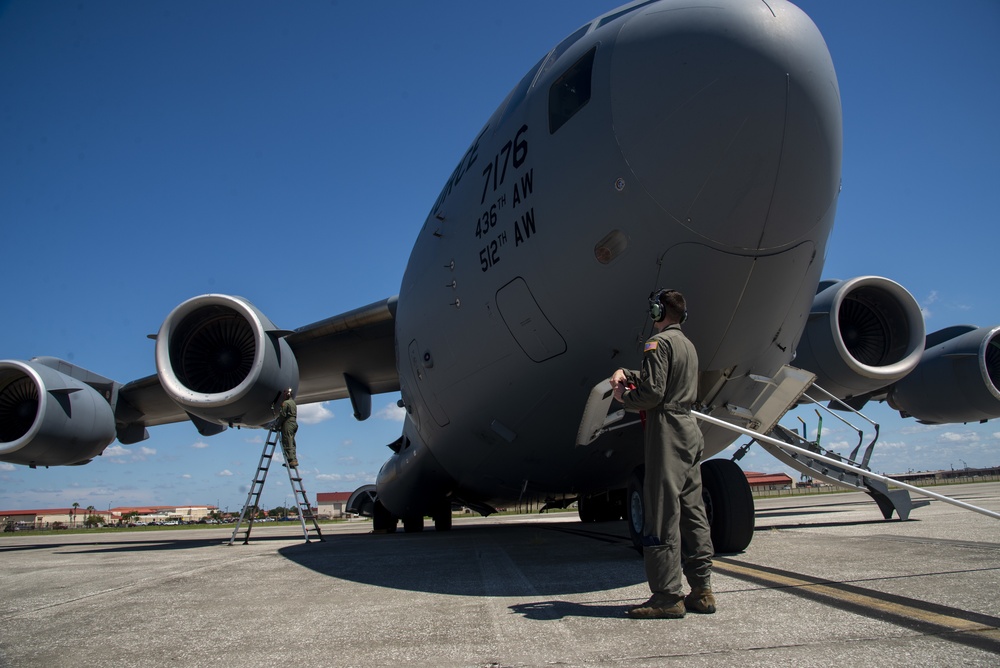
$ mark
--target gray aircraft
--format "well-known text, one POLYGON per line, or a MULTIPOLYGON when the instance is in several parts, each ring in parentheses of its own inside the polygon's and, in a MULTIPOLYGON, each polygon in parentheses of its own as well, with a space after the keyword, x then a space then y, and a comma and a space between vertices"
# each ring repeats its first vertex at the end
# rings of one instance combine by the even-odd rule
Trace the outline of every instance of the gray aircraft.
MULTIPOLYGON (((879 276, 820 281, 840 190, 842 123, 837 77, 823 38, 804 12, 782 0, 648 0, 622 6, 571 33, 529 70, 485 123, 436 198, 415 243, 397 295, 292 331, 280 329, 245 298, 212 293, 192 298, 169 313, 156 336, 156 374, 123 385, 53 357, 0 361, 0 460, 34 467, 85 464, 116 439, 126 445, 147 439, 150 426, 188 420, 205 436, 234 425, 260 427, 271 421, 274 398, 291 386, 302 403, 349 398, 359 421, 369 417, 372 394, 399 391, 406 414, 402 432, 374 485, 356 492, 354 506, 373 515, 376 530, 420 530, 427 515, 440 530, 449 528, 453 502, 487 513, 521 498, 547 498, 553 506, 578 501, 583 520, 628 518, 633 535, 642 524, 642 432, 637 417, 614 411, 605 381, 617 367, 638 367, 650 326, 644 294, 661 287, 680 289, 692 307, 685 328, 700 356, 699 411, 830 455, 778 423, 787 410, 804 401, 842 400, 842 410, 879 400, 922 422, 969 422, 1000 417, 1000 328, 951 327, 927 336, 916 300, 900 285, 879 276)), ((753 507, 747 482, 734 462, 716 458, 702 464, 717 550, 742 550, 753 535, 753 507)), ((885 511, 904 511, 888 490, 770 444, 769 451, 808 475, 870 491, 885 511)), ((704 422, 706 457, 717 455, 737 437, 725 428, 704 422)), ((844 458, 865 465, 871 445, 844 458)))

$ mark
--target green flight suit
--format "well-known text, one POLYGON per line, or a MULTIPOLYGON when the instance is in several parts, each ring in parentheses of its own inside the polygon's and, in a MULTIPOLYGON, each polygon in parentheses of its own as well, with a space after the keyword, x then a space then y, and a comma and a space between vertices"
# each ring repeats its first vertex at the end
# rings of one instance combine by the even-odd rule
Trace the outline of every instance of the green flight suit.
POLYGON ((295 438, 297 430, 297 411, 295 402, 291 397, 284 400, 281 405, 277 420, 281 435, 282 448, 286 462, 297 465, 295 438))
POLYGON ((682 571, 692 588, 709 588, 713 553, 710 530, 704 506, 700 465, 704 448, 703 435, 689 409, 697 397, 698 371, 697 353, 678 325, 674 324, 657 333, 646 342, 641 371, 622 370, 635 389, 624 392, 623 401, 626 410, 646 410, 644 453, 645 462, 643 550, 646 573, 651 591, 678 599, 683 598, 681 577, 682 571))

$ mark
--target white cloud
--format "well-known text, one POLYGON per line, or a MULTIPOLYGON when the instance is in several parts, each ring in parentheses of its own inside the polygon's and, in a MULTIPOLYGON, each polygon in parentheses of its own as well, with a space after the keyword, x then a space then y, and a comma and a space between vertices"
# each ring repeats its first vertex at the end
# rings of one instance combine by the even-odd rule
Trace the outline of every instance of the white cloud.
POLYGON ((921 305, 921 311, 925 320, 932 318, 933 314, 929 307, 939 300, 939 295, 937 291, 931 291, 930 293, 921 305))
POLYGON ((334 413, 327 408, 328 402, 310 404, 298 407, 297 414, 298 421, 307 424, 316 424, 335 418, 334 413))
POLYGON ((141 449, 141 454, 145 456, 151 456, 157 454, 157 450, 156 449, 143 446, 141 449))
POLYGON ((7 463, 0 463, 0 471, 11 471, 15 470, 15 468, 13 464, 7 463))
POLYGON ((192 444, 191 447, 195 449, 205 449, 210 447, 208 443, 201 441, 199 441, 192 444))
POLYGON ((885 450, 890 450, 903 449, 907 447, 907 443, 904 441, 879 441, 876 445, 874 451, 876 453, 885 450))
POLYGON ((233 473, 227 469, 218 473, 217 476, 222 477, 226 477, 233 476, 233 473))
POLYGON ((954 443, 963 442, 970 443, 979 441, 979 435, 973 432, 960 433, 950 432, 946 432, 940 435, 940 440, 954 443))
POLYGON ((131 454, 131 450, 127 449, 120 445, 114 445, 105 449, 103 455, 109 457, 123 457, 127 456, 131 454))
POLYGON ((405 409, 400 407, 394 403, 392 403, 385 406, 374 414, 377 419, 399 422, 403 422, 406 414, 405 409))
POLYGON ((184 479, 191 479, 193 475, 189 474, 183 474, 180 476, 184 479))
POLYGON ((908 435, 921 434, 938 430, 944 427, 946 425, 934 424, 934 425, 915 423, 911 424, 907 423, 907 425, 899 429, 898 432, 903 435, 908 435))
POLYGON ((320 474, 316 475, 316 481, 341 483, 339 482, 362 485, 363 484, 374 483, 375 479, 375 475, 371 473, 361 472, 352 472, 345 474, 320 474))

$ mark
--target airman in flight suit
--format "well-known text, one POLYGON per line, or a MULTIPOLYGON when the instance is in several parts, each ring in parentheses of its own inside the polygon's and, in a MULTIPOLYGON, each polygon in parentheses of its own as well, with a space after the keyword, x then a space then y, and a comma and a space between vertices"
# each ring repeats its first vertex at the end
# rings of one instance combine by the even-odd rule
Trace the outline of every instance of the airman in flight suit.
POLYGON ((703 498, 700 466, 704 447, 703 436, 690 409, 697 398, 698 360, 695 348, 679 327, 687 317, 686 304, 682 294, 673 290, 660 290, 650 295, 650 312, 656 332, 645 344, 641 370, 616 370, 611 379, 616 398, 629 410, 646 411, 644 442, 645 471, 643 492, 644 506, 643 551, 645 568, 652 596, 647 602, 628 611, 628 616, 635 618, 681 618, 688 612, 715 613, 715 602, 710 583, 713 549, 703 498), (683 595, 681 573, 692 588, 687 597, 683 595))
POLYGON ((276 421, 276 425, 280 431, 282 448, 286 463, 293 468, 297 468, 298 464, 296 454, 295 435, 297 431, 297 410, 292 391, 290 387, 284 394, 284 400, 281 405, 276 421))

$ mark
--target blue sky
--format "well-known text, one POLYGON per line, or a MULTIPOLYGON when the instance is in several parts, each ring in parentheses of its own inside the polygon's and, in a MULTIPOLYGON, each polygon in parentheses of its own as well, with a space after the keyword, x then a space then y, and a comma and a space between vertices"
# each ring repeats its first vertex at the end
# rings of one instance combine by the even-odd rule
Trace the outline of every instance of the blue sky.
MULTIPOLYGON (((412 242, 442 184, 485 120, 527 69, 560 39, 617 3, 592 0, 410 3, 274 2, 20 2, 0 2, 0 213, 4 315, 0 335, 0 359, 55 355, 122 382, 153 373, 153 334, 171 309, 190 296, 217 291, 249 298, 279 326, 292 329, 397 293, 412 242)), ((974 0, 946 7, 936 2, 800 1, 827 39, 838 74, 844 113, 843 189, 824 276, 884 275, 905 285, 923 306, 929 332, 955 323, 1000 324, 1000 309, 991 288, 997 238, 996 189, 1000 180, 1000 3, 974 0)), ((90 466, 39 470, 0 464, 0 508, 204 503, 239 509, 259 455, 262 432, 244 429, 203 440, 189 423, 156 428, 147 442, 127 447, 114 444, 90 466)), ((374 417, 357 424, 346 401, 303 409, 299 451, 308 492, 349 491, 372 480, 402 428, 394 394, 374 397, 374 417)), ((925 428, 877 405, 865 411, 883 426, 874 469, 889 472, 1000 464, 1000 422, 925 428)), ((784 470, 756 447, 742 464, 752 470, 784 470)), ((263 506, 291 501, 281 480, 268 484, 263 506)), ((824 444, 853 442, 853 436, 827 419, 824 444)))

